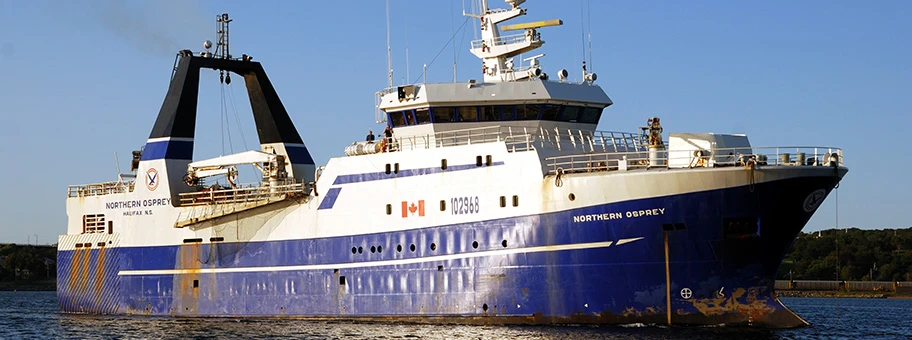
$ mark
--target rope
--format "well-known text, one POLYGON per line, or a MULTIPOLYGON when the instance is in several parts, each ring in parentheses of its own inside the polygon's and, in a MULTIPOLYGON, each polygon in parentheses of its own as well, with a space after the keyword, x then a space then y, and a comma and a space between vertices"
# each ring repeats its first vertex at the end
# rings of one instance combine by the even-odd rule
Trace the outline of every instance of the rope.
POLYGON ((561 178, 564 173, 564 171, 562 167, 559 167, 557 170, 555 180, 555 186, 557 187, 561 187, 562 185, 562 178, 561 178))

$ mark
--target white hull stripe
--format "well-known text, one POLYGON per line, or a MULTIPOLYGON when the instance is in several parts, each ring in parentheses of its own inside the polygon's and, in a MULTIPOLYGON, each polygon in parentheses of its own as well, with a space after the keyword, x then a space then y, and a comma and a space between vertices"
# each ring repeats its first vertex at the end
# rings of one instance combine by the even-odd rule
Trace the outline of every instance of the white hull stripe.
POLYGON ((152 143, 168 141, 183 142, 193 142, 195 138, 179 137, 161 137, 157 138, 151 138, 147 140, 147 143, 152 143))
MULTIPOLYGON (((484 251, 468 253, 444 255, 416 258, 363 262, 331 264, 283 266, 257 267, 217 268, 182 269, 144 270, 121 270, 118 275, 128 276, 137 275, 166 275, 189 274, 208 274, 231 273, 290 271, 343 269, 415 264, 421 263, 464 259, 481 257, 546 252, 600 248, 608 247, 616 243, 612 241, 602 242, 584 243, 561 245, 541 246, 533 247, 484 251)), ((617 241, 616 245, 628 243, 643 239, 643 237, 628 239, 622 239, 617 241)))

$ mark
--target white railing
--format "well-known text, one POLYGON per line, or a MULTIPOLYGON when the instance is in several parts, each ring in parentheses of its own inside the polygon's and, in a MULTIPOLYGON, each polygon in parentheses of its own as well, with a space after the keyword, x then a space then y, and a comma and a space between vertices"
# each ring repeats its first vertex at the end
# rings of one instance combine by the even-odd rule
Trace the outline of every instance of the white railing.
POLYGON ((383 141, 386 146, 380 152, 393 152, 446 147, 496 142, 500 143, 505 142, 511 152, 532 150, 537 146, 544 148, 551 147, 561 150, 565 148, 587 152, 623 152, 646 151, 641 136, 635 133, 606 131, 595 131, 567 129, 551 129, 509 126, 488 126, 484 127, 441 132, 434 134, 390 138, 383 141))
POLYGON ((236 188, 219 189, 211 188, 206 188, 192 192, 179 194, 179 201, 181 206, 212 205, 258 202, 285 196, 306 197, 310 195, 311 190, 311 186, 301 182, 288 181, 278 185, 273 186, 253 184, 236 188))
POLYGON ((525 33, 518 34, 502 36, 491 39, 479 39, 471 42, 471 48, 474 49, 482 48, 483 46, 490 48, 495 46, 506 45, 517 43, 522 43, 532 41, 537 41, 539 37, 539 33, 534 35, 525 33))
POLYGON ((671 151, 661 150, 655 152, 655 157, 650 157, 650 151, 644 150, 625 152, 590 153, 544 158, 549 169, 549 174, 583 172, 669 168, 669 164, 683 164, 683 166, 670 166, 674 168, 689 168, 743 166, 755 165, 762 166, 843 166, 842 150, 834 147, 822 147, 806 146, 784 147, 763 147, 717 148, 713 152, 688 150, 684 151, 671 151))
POLYGON ((84 197, 132 192, 134 188, 134 181, 112 181, 110 182, 98 183, 82 185, 71 185, 67 187, 68 191, 68 197, 84 197))

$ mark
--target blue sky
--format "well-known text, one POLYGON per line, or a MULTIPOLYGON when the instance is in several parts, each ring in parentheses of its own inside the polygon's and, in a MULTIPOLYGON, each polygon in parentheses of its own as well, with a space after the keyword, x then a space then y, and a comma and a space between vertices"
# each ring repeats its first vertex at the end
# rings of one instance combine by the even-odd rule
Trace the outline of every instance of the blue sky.
MULTIPOLYGON (((226 11, 233 17, 231 46, 233 54, 249 53, 262 63, 318 164, 343 154, 344 147, 374 127, 373 93, 387 85, 385 1, 110 1, 0 1, 0 136, 0 158, 5 159, 0 175, 0 242, 24 243, 37 234, 40 243, 53 243, 65 229, 65 186, 116 179, 115 151, 125 172, 130 152, 143 146, 165 95, 176 50, 183 48, 201 50, 202 40, 215 40, 215 15, 226 11)), ((904 148, 912 121, 909 99, 912 92, 912 7, 911 1, 596 1, 589 4, 593 65, 599 83, 616 103, 604 113, 599 130, 633 131, 649 117, 660 116, 666 132, 747 133, 753 145, 815 145, 843 147, 850 172, 838 190, 839 227, 891 228, 912 226, 912 178, 906 176, 912 160, 904 148)), ((392 1, 391 6, 393 66, 396 84, 420 79, 422 64, 429 63, 428 82, 451 82, 456 58, 459 81, 480 77, 480 62, 468 52, 469 43, 477 34, 474 20, 455 35, 456 51, 449 45, 430 63, 464 21, 460 11, 472 0, 392 1)), ((542 30, 545 73, 567 68, 576 80, 582 56, 582 12, 586 1, 529 1, 525 5, 530 15, 515 21, 561 18, 565 25, 542 30)), ((199 158, 223 154, 220 91, 217 72, 202 73, 195 155, 199 158)), ((257 145, 242 80, 237 76, 233 92, 238 111, 228 109, 232 143, 224 152, 257 145)), ((804 231, 832 228, 836 225, 835 196, 830 196, 804 231)), ((491 7, 507 7, 501 1, 491 0, 491 7)))

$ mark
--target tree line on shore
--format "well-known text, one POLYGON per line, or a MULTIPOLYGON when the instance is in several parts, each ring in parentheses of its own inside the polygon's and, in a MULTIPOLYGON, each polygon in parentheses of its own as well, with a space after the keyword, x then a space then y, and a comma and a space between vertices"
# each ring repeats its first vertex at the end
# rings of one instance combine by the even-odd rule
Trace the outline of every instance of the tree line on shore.
POLYGON ((779 280, 837 280, 860 281, 912 281, 912 227, 903 229, 862 230, 857 228, 824 230, 799 234, 787 253, 778 274, 779 280))
POLYGON ((56 278, 56 246, 41 246, 9 244, 0 244, 0 281, 38 281, 52 279, 56 278))

